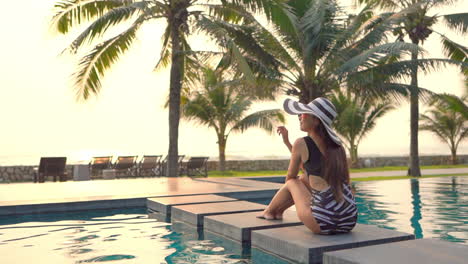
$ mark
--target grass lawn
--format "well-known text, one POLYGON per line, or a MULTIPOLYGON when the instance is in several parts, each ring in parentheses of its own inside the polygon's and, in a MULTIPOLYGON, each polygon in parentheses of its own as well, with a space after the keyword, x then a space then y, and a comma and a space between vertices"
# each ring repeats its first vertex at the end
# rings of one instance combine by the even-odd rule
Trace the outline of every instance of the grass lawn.
MULTIPOLYGON (((405 171, 409 168, 405 166, 388 166, 384 167, 367 168, 353 169, 349 170, 352 172, 362 172, 381 171, 388 171, 405 170, 405 171)), ((461 164, 457 165, 439 165, 421 166, 421 169, 437 169, 456 168, 467 168, 468 164, 461 164)))
MULTIPOLYGON (((284 171, 227 171, 223 172, 219 171, 208 171, 209 177, 235 177, 258 176, 279 176, 286 175, 287 171, 283 170, 284 171)), ((355 169, 351 169, 351 172, 369 172, 376 171, 374 172, 386 171, 390 171, 407 170, 407 167, 399 166, 392 167, 381 167, 371 168, 355 169)), ((400 176, 381 176, 379 177, 372 177, 358 178, 354 178, 353 181, 379 180, 386 179, 384 180, 399 179, 409 179, 414 177, 400 176)), ((421 169, 433 169, 456 168, 468 168, 468 164, 462 164, 460 165, 441 165, 425 166, 421 166, 421 169)), ((453 176, 457 176, 465 174, 451 174, 449 175, 431 175, 421 177, 423 178, 436 177, 453 176)))

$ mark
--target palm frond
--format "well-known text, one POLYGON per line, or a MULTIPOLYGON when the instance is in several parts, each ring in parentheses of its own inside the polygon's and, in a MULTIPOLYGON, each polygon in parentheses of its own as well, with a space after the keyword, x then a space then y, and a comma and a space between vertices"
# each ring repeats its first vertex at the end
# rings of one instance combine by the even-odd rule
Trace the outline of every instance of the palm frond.
POLYGON ((234 132, 239 131, 237 132, 242 132, 252 127, 258 127, 272 134, 274 130, 274 125, 277 123, 284 123, 284 116, 281 111, 282 110, 276 109, 271 110, 265 110, 253 113, 247 116, 235 124, 231 129, 228 134, 232 131, 234 132))
POLYGON ((257 25, 245 26, 240 26, 206 18, 208 19, 201 21, 201 27, 204 31, 213 36, 216 41, 222 41, 224 42, 219 42, 220 46, 227 46, 226 42, 230 41, 225 37, 229 36, 230 40, 240 48, 256 58, 265 65, 270 65, 271 68, 277 68, 280 63, 275 57, 282 54, 277 55, 266 50, 271 45, 278 44, 276 43, 271 43, 275 40, 271 38, 271 35, 266 35, 262 28, 257 25), (219 34, 219 30, 225 33, 223 34, 219 34))
POLYGON ((249 12, 242 6, 236 4, 230 3, 224 3, 223 5, 211 4, 201 4, 201 6, 206 7, 208 11, 209 16, 213 16, 220 20, 232 23, 241 24, 243 21, 244 23, 255 19, 250 12, 249 12))
POLYGON ((230 93, 229 100, 230 98, 229 103, 225 104, 224 118, 226 124, 234 125, 240 120, 241 120, 245 113, 250 107, 252 105, 252 101, 247 97, 241 96, 234 96, 230 93))
POLYGON ((55 4, 56 13, 52 19, 52 26, 56 27, 57 31, 63 34, 68 33, 71 28, 82 23, 94 18, 103 16, 107 12, 112 9, 130 4, 132 1, 110 0, 90 0, 86 1, 80 0, 65 0, 59 2, 55 4))
POLYGON ((198 21, 198 26, 214 40, 218 43, 219 46, 227 49, 230 54, 230 58, 233 58, 238 64, 239 68, 242 72, 247 80, 252 83, 256 82, 253 74, 241 52, 233 39, 229 33, 233 33, 227 29, 233 29, 237 26, 221 21, 211 21, 208 17, 202 16, 198 21))
POLYGON ((420 127, 422 131, 428 131, 434 134, 449 145, 451 149, 456 149, 458 147, 458 143, 466 136, 467 131, 466 120, 468 120, 455 110, 443 99, 448 98, 454 99, 451 97, 435 96, 430 109, 424 114, 420 114, 420 120, 422 123, 420 127))
POLYGON ((444 52, 447 57, 453 60, 468 62, 468 48, 449 39, 445 36, 441 34, 442 43, 444 52))
POLYGON ((162 46, 160 54, 160 57, 154 68, 154 71, 157 71, 167 67, 170 64, 171 60, 172 49, 171 48, 172 46, 170 41, 171 29, 169 25, 168 24, 163 35, 162 40, 163 38, 162 46))
POLYGON ((132 26, 122 33, 95 46, 93 50, 81 59, 79 65, 78 70, 74 75, 76 80, 77 94, 78 98, 88 99, 91 93, 98 94, 101 87, 100 79, 106 71, 124 52, 128 50, 130 46, 136 37, 136 32, 144 21, 143 17, 134 22, 132 26))
POLYGON ((409 43, 395 42, 397 43, 388 43, 377 46, 362 52, 358 55, 353 57, 347 61, 337 68, 336 73, 339 75, 341 75, 358 72, 360 70, 372 68, 383 58, 386 56, 392 56, 409 55, 413 52, 421 53, 422 49, 415 44, 409 43))
POLYGON ((302 51, 303 58, 306 58, 305 63, 308 64, 307 61, 314 61, 310 58, 321 58, 327 51, 331 49, 336 40, 336 36, 343 31, 343 22, 337 18, 337 13, 339 12, 339 8, 334 1, 320 0, 311 4, 309 8, 305 13, 303 17, 301 17, 299 27, 302 34, 302 43, 303 53, 302 51))
POLYGON ((465 34, 468 30, 468 13, 456 13, 454 14, 442 15, 443 20, 447 26, 449 28, 460 34, 465 34))
POLYGON ((72 43, 66 50, 75 53, 82 44, 86 41, 90 42, 96 37, 101 37, 109 28, 129 19, 134 16, 142 12, 146 7, 147 2, 139 2, 126 6, 117 7, 108 11, 97 19, 80 34, 72 43))
POLYGON ((468 120, 468 95, 464 95, 466 96, 461 98, 460 97, 450 94, 445 93, 443 94, 435 94, 433 97, 433 102, 431 103, 441 105, 450 110, 459 113, 467 120, 468 120))
MULTIPOLYGON (((444 134, 437 125, 428 123, 425 123, 419 126, 420 131, 426 131, 430 132, 434 134, 442 141, 448 144, 450 144, 450 143, 447 138, 447 135, 444 134)), ((425 121, 424 118, 420 118, 424 121, 425 121)))
POLYGON ((349 43, 353 43, 352 39, 353 40, 362 32, 360 29, 364 23, 366 23, 371 18, 368 16, 374 16, 370 5, 366 5, 359 13, 354 16, 350 16, 348 23, 344 30, 340 34, 336 34, 335 39, 335 44, 331 50, 329 55, 334 55, 335 52, 342 49, 348 45, 349 43))
POLYGON ((356 2, 354 3, 362 4, 367 3, 365 4, 370 4, 373 6, 380 7, 381 9, 388 10, 393 10, 402 9, 401 2, 402 1, 394 0, 353 0, 356 2))
POLYGON ((352 42, 350 46, 348 46, 348 52, 355 50, 361 51, 377 45, 388 40, 388 32, 392 30, 396 24, 402 20, 403 15, 399 13, 385 12, 387 13, 383 13, 377 14, 373 16, 363 23, 360 27, 355 30, 355 35, 356 41, 352 42))
MULTIPOLYGON (((419 71, 423 72, 426 74, 442 69, 449 65, 460 66, 464 66, 465 63, 448 59, 418 59, 416 60, 405 60, 384 64, 380 64, 372 67, 372 65, 367 65, 368 68, 364 68, 356 72, 346 72, 345 69, 341 69, 342 78, 345 78, 348 83, 364 86, 374 84, 384 81, 396 82, 404 80, 411 74, 413 69, 417 66, 419 71)), ((348 69, 354 69, 351 65, 348 69)))
POLYGON ((367 113, 366 117, 365 122, 362 129, 358 139, 357 138, 357 143, 359 143, 363 138, 367 136, 370 131, 375 127, 377 119, 379 119, 390 111, 395 109, 395 108, 392 104, 387 101, 379 104, 375 105, 372 106, 369 113, 367 113))
POLYGON ((202 94, 198 94, 195 99, 191 99, 187 98, 187 103, 182 107, 181 116, 183 119, 197 123, 201 125, 204 125, 215 128, 217 134, 219 130, 219 125, 216 124, 215 110, 212 106, 202 94))
POLYGON ((296 17, 290 5, 289 5, 283 0, 233 0, 233 2, 237 4, 241 4, 245 7, 250 10, 254 13, 261 10, 262 12, 269 21, 274 22, 277 27, 282 31, 291 34, 297 34, 294 26, 296 17))

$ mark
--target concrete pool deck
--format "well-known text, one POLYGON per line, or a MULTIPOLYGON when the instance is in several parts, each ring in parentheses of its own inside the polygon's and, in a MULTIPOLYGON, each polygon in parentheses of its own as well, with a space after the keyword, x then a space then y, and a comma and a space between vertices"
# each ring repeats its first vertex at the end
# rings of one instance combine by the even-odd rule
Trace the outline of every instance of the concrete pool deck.
POLYGON ((264 198, 272 196, 281 184, 241 179, 235 181, 228 179, 224 181, 213 182, 208 179, 191 179, 183 176, 182 178, 142 178, 111 180, 100 180, 71 182, 48 182, 39 184, 29 183, 0 184, 0 215, 5 215, 59 211, 87 209, 98 209, 142 206, 146 206, 146 197, 160 197, 209 194, 221 194, 225 196, 242 199, 264 198), (66 208, 68 204, 71 208, 66 208))
MULTIPOLYGON (((281 183, 275 183, 261 180, 275 177, 281 181, 283 176, 258 176, 256 181, 251 179, 254 177, 212 178, 199 178, 193 179, 185 177, 177 178, 140 178, 109 180, 78 181, 35 183, 20 183, 0 184, 0 215, 15 214, 11 207, 70 203, 80 203, 106 201, 110 203, 115 202, 111 207, 119 206, 116 201, 127 201, 129 206, 145 206, 147 197, 160 197, 209 194, 221 194, 228 197, 239 199, 247 199, 271 197, 281 185, 281 183), (7 206, 11 209, 5 212, 7 206)), ((399 176, 406 175, 404 171, 384 171, 380 172, 373 172, 351 173, 352 178, 375 176, 399 176)), ((454 168, 450 169, 439 169, 423 170, 423 174, 427 175, 444 174, 468 174, 468 168, 454 168)), ((16 213, 29 213, 27 211, 16 213)), ((79 206, 73 208, 79 210, 79 206)))

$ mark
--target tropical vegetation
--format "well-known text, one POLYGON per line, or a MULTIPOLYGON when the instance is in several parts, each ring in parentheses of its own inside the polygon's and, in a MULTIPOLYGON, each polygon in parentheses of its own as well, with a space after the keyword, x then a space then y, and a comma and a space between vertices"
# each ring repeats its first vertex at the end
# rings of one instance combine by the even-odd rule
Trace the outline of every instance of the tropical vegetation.
MULTIPOLYGON (((444 24, 448 29, 453 31, 459 35, 465 34, 468 30, 468 12, 464 12, 442 15, 434 10, 451 6, 459 2, 455 0, 360 0, 357 2, 376 4, 377 7, 397 12, 405 11, 401 21, 394 31, 398 42, 403 42, 409 38, 410 42, 416 45, 422 45, 433 33, 439 36, 443 46, 444 55, 452 62, 464 62, 465 64, 461 68, 462 73, 464 73, 468 84, 468 47, 456 42, 448 37, 445 32, 438 32, 435 27, 438 24, 444 24)), ((418 141, 419 96, 419 91, 413 88, 410 93, 410 162, 409 175, 416 176, 421 176, 419 164, 418 141)), ((414 65, 411 69, 411 85, 418 88, 418 73, 420 69, 419 65, 414 65)), ((415 51, 411 51, 411 60, 418 60, 419 54, 415 51)))
MULTIPOLYGON (((151 21, 162 21, 165 28, 162 38, 161 54, 155 69, 170 67, 168 176, 177 176, 178 130, 181 113, 188 119, 196 117, 195 102, 221 114, 227 104, 218 109, 213 105, 203 105, 213 96, 235 101, 272 98, 280 92, 298 97, 300 101, 307 102, 319 96, 330 96, 341 90, 375 100, 392 98, 397 100, 410 96, 411 108, 411 175, 420 175, 417 148, 417 125, 418 105, 420 96, 432 93, 418 86, 417 71, 426 73, 449 64, 466 65, 468 49, 440 33, 448 59, 418 59, 425 52, 419 45, 434 31, 432 26, 441 19, 458 33, 465 33, 468 27, 468 20, 465 13, 439 16, 428 16, 428 10, 454 1, 432 0, 358 0, 367 4, 355 15, 348 15, 335 0, 224 0, 218 1, 196 0, 65 0, 57 3, 53 24, 59 33, 68 34, 73 27, 86 23, 86 27, 65 51, 75 54, 89 43, 101 39, 80 61, 75 77, 78 97, 84 100, 99 93, 103 76, 133 44, 141 27, 151 21), (198 34, 210 37, 216 45, 216 50, 193 50, 189 42, 190 37, 198 34), (213 69, 200 67, 216 56, 221 58, 213 69), (124 30, 108 38, 111 27, 126 26, 124 30), (375 13, 376 7, 389 8, 389 12, 375 13), (403 83, 409 75, 412 80, 410 85, 403 83), (201 90, 194 92, 194 86, 201 83, 201 90), (391 41, 391 32, 397 36, 397 41, 391 41), (404 42, 405 34, 410 36, 411 42, 404 42), (206 75, 228 73, 227 75, 210 77, 206 75), (200 82, 200 69, 204 80, 200 82), (265 26, 264 17, 269 23, 265 26)), ((231 131, 221 131, 221 117, 199 122, 212 126, 216 123, 221 160, 221 146, 231 131)), ((232 125, 230 129, 242 131, 249 126, 238 125, 244 118, 225 117, 223 123, 232 125)), ((353 136, 353 151, 357 159, 357 148, 361 133, 353 136)), ((256 125, 266 124, 263 118, 258 117, 256 125)), ((379 110, 371 106, 369 114, 379 110)), ((366 114, 354 112, 361 118, 366 114)), ((468 77, 467 68, 462 69, 468 77)))
POLYGON ((229 71, 223 68, 213 69, 209 67, 200 68, 199 86, 203 88, 195 91, 193 88, 189 95, 184 95, 182 99, 182 119, 190 120, 214 129, 217 136, 217 142, 219 150, 219 170, 224 171, 226 158, 225 152, 228 138, 231 133, 237 132, 241 133, 250 128, 257 127, 271 133, 275 130, 275 126, 280 123, 284 123, 284 117, 282 113, 279 109, 265 110, 247 114, 248 110, 257 99, 242 92, 242 83, 236 80, 226 79, 230 76, 229 71))
POLYGON ((353 169, 359 167, 358 150, 358 146, 362 139, 366 137, 369 133, 376 125, 376 121, 387 113, 396 107, 389 101, 383 101, 361 96, 357 94, 348 93, 348 95, 339 92, 332 95, 330 98, 336 109, 338 114, 334 124, 335 129, 344 141, 344 143, 350 154, 351 163, 350 164, 353 169))
MULTIPOLYGON (((111 67, 125 53, 129 50, 137 37, 139 29, 144 25, 159 21, 156 25, 160 28, 163 24, 165 28, 162 38, 161 56, 156 64, 156 70, 170 65, 169 110, 169 127, 168 176, 176 176, 178 172, 177 166, 178 148, 178 131, 180 115, 180 100, 182 83, 189 81, 194 76, 191 71, 194 67, 198 59, 189 42, 189 37, 198 33, 200 21, 210 21, 239 22, 239 17, 232 11, 233 7, 251 10, 253 12, 263 12, 269 20, 282 15, 282 0, 222 0, 216 3, 200 0, 63 0, 57 2, 55 6, 56 12, 52 20, 54 28, 61 34, 67 34, 74 28, 86 24, 85 28, 65 51, 75 54, 86 45, 97 39, 102 40, 83 56, 74 75, 78 98, 86 100, 92 95, 97 95, 101 88, 101 80, 111 67), (108 38, 103 38, 118 26, 126 27, 122 31, 108 38)), ((243 58, 235 46, 226 38, 220 48, 229 50, 240 63, 244 65, 243 58)))
MULTIPOLYGON (((433 102, 432 107, 424 114, 420 114, 421 128, 422 131, 428 131, 435 135, 438 138, 449 145, 452 164, 457 164, 457 150, 460 143, 464 140, 468 138, 468 120, 462 113, 454 109, 455 104, 449 104, 453 101, 445 101, 444 99, 436 98, 433 102)), ((462 102, 467 100, 467 95, 459 101, 454 102, 462 102)), ((454 97, 447 97, 452 99, 454 97)))
MULTIPOLYGON (((206 31, 216 37, 220 26, 234 41, 245 55, 246 60, 254 73, 261 71, 263 75, 280 76, 269 80, 275 80, 276 87, 281 87, 286 94, 296 96, 304 103, 320 96, 326 96, 340 88, 356 90, 367 96, 387 97, 392 96, 399 98, 408 95, 413 86, 401 83, 415 65, 427 73, 449 62, 442 60, 429 59, 419 60, 406 60, 398 58, 408 57, 413 52, 424 52, 414 43, 390 42, 389 35, 403 18, 403 13, 390 13, 374 14, 371 5, 365 7, 356 15, 349 17, 335 1, 321 0, 299 0, 287 2, 288 15, 280 20, 273 20, 271 25, 266 26, 248 13, 237 12, 244 16, 243 25, 224 23, 212 28, 207 27, 206 31)), ((420 88, 421 92, 427 92, 420 88)))

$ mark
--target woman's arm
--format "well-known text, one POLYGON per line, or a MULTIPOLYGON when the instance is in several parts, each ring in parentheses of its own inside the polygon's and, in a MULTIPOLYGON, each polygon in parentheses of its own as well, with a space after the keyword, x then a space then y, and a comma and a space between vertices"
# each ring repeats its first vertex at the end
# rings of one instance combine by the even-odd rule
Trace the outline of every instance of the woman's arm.
POLYGON ((302 162, 302 158, 305 145, 304 139, 300 138, 298 139, 297 139, 292 147, 291 153, 291 157, 286 178, 286 181, 290 179, 294 179, 297 178, 302 162))
POLYGON ((283 142, 286 145, 290 152, 292 152, 292 145, 289 140, 288 134, 288 130, 283 126, 279 126, 277 129, 277 133, 282 136, 283 142))

